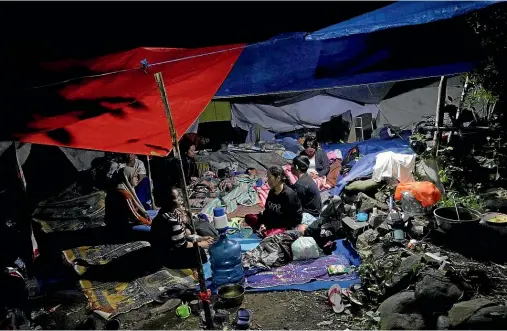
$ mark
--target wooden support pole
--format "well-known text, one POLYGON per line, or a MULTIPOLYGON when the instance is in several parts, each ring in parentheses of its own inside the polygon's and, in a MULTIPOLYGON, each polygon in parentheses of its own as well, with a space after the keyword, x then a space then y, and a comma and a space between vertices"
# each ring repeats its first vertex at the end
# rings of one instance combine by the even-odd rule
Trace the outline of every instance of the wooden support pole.
POLYGON ((149 183, 150 195, 151 201, 151 205, 152 209, 155 209, 155 203, 153 191, 153 183, 152 178, 150 161, 151 157, 149 156, 147 156, 147 175, 149 183))
POLYGON ((14 194, 21 193, 21 196, 17 196, 20 200, 16 206, 16 222, 24 236, 23 237, 26 241, 22 243, 23 252, 26 252, 23 257, 29 278, 33 275, 33 260, 36 256, 33 255, 34 251, 33 243, 33 230, 31 220, 31 215, 29 211, 27 184, 19 158, 16 146, 16 142, 12 142, 11 147, 13 151, 15 160, 15 165, 18 178, 20 191, 16 190, 10 194, 14 194))
MULTIPOLYGON (((177 133, 174 124, 163 79, 162 73, 155 73, 155 80, 158 86, 164 106, 165 111, 170 131, 174 153, 174 157, 179 161, 180 167, 180 173, 183 185, 182 192, 186 210, 192 230, 195 232, 195 227, 193 221, 192 215, 190 210, 190 206, 181 156, 178 143, 177 133)), ((198 277, 200 286, 201 293, 206 294, 207 292, 207 288, 204 273, 201 257, 200 250, 197 242, 194 242, 194 248, 196 252, 198 277)), ((214 329, 213 321, 211 313, 210 301, 202 300, 203 308, 205 313, 206 325, 207 329, 210 330, 214 329)))
POLYGON ((442 135, 442 133, 439 128, 442 126, 444 113, 443 109, 445 105, 446 90, 447 86, 447 79, 445 76, 441 76, 440 83, 438 89, 438 96, 436 110, 435 126, 438 128, 434 134, 433 143, 434 143, 433 148, 433 156, 437 156, 440 142, 442 135))

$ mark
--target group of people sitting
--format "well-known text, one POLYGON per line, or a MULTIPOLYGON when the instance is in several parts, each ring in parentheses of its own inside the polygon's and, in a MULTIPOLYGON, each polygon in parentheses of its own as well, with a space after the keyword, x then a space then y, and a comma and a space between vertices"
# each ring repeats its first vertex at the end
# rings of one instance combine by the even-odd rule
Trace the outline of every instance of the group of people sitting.
MULTIPOLYGON (((146 204, 139 200, 136 188, 146 179, 146 171, 142 161, 134 155, 128 155, 124 162, 118 162, 112 166, 110 176, 113 184, 107 193, 105 207, 105 224, 117 233, 122 233, 138 240, 148 240, 160 262, 170 268, 190 268, 195 266, 195 253, 192 249, 195 240, 201 249, 207 249, 214 239, 206 236, 201 237, 192 232, 188 219, 192 215, 184 209, 180 192, 175 182, 170 183, 166 181, 155 182, 153 195, 159 210, 154 219, 150 218, 146 204)), ((326 176, 329 171, 329 162, 325 153, 319 149, 317 140, 305 139, 304 145, 305 149, 294 159, 291 170, 298 179, 294 185, 289 184, 282 167, 276 166, 268 169, 267 180, 270 189, 263 212, 257 215, 247 215, 244 220, 262 235, 267 236, 295 228, 302 234, 319 216, 322 206, 319 189, 312 178, 319 176, 326 176)), ((195 151, 198 143, 188 140, 184 140, 179 144, 186 184, 194 181, 199 175, 195 159, 195 151)), ((206 263, 206 255, 202 251, 201 256, 206 263)))

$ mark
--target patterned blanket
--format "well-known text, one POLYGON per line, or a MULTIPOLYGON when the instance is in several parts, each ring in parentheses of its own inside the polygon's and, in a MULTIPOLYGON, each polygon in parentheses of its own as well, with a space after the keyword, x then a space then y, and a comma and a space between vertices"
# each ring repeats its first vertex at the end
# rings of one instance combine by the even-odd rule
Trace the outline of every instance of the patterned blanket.
POLYGON ((312 260, 298 261, 293 261, 284 266, 272 269, 268 271, 263 271, 247 277, 246 286, 250 288, 268 288, 278 286, 304 284, 313 281, 338 281, 353 280, 358 278, 356 273, 341 275, 337 275, 329 276, 326 268, 331 265, 341 265, 350 266, 350 262, 345 256, 332 254, 327 256, 312 260))
POLYGON ((33 214, 33 219, 40 224, 43 232, 47 233, 73 231, 95 228, 105 226, 104 220, 105 208, 105 194, 102 190, 85 196, 76 197, 56 202, 46 202, 40 204, 33 214))
POLYGON ((193 277, 188 274, 189 270, 168 270, 164 269, 150 275, 136 279, 130 282, 104 282, 81 280, 80 285, 84 293, 88 300, 88 308, 94 311, 101 316, 106 319, 137 309, 153 301, 161 294, 168 290, 172 289, 176 290, 183 289, 194 288, 196 283, 193 277))
POLYGON ((143 241, 136 242, 121 244, 90 246, 86 246, 74 248, 63 251, 64 256, 67 262, 72 265, 74 269, 79 275, 83 275, 87 271, 87 267, 105 265, 116 259, 120 258, 132 252, 140 250, 140 249, 150 247, 150 243, 143 241))
POLYGON ((234 212, 239 205, 247 206, 251 206, 255 205, 259 202, 257 193, 254 188, 257 178, 251 178, 247 175, 241 175, 236 177, 237 185, 233 190, 223 196, 216 198, 212 200, 203 208, 201 212, 212 218, 214 208, 220 206, 225 206, 228 213, 234 212))

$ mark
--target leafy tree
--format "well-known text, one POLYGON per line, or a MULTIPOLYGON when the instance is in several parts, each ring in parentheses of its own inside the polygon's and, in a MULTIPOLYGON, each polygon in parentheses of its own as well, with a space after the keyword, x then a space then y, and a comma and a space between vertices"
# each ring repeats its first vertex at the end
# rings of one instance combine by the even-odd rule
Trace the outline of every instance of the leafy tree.
POLYGON ((482 86, 486 91, 479 92, 491 102, 496 102, 495 97, 498 97, 504 100, 507 93, 507 4, 499 3, 480 11, 473 13, 467 17, 467 22, 469 26, 473 31, 484 52, 485 58, 483 62, 469 75, 470 82, 477 86, 482 86))

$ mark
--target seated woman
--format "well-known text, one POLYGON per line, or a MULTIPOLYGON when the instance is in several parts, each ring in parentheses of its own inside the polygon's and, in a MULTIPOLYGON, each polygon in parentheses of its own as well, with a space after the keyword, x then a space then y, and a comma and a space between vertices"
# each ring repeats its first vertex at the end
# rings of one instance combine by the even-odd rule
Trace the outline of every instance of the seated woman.
POLYGON ((138 183, 138 177, 134 168, 127 166, 120 169, 115 176, 116 186, 108 191, 105 200, 105 224, 116 232, 127 232, 132 229, 136 231, 146 232, 150 230, 151 221, 146 211, 143 207, 136 194, 134 189, 138 183))
POLYGON ((303 224, 311 224, 319 215, 322 207, 322 203, 319 190, 315 182, 307 173, 310 163, 308 157, 300 155, 294 158, 291 170, 294 175, 298 178, 292 188, 295 190, 301 202, 303 210, 303 224))
MULTIPOLYGON (((186 227, 184 222, 185 216, 181 210, 182 200, 179 193, 175 188, 168 191, 155 191, 155 198, 156 202, 161 208, 158 214, 153 221, 152 226, 150 241, 152 247, 158 260, 166 267, 174 269, 184 269, 197 267, 196 253, 193 247, 190 231, 186 227)), ((197 237, 198 245, 200 247, 202 263, 207 263, 207 258, 204 249, 207 249, 213 241, 213 237, 197 237)))
MULTIPOLYGON (((195 160, 196 150, 196 145, 188 140, 182 139, 179 144, 180 151, 182 162, 185 179, 186 184, 189 185, 198 181, 199 179, 199 172, 197 164, 195 160)), ((176 174, 180 174, 179 164, 178 160, 174 158, 171 163, 171 173, 176 174)), ((202 182, 203 185, 207 186, 210 190, 214 190, 214 185, 210 182, 202 182)), ((179 182, 175 180, 173 184, 177 185, 181 187, 181 180, 179 182)))
POLYGON ((326 153, 323 150, 318 148, 318 143, 316 139, 310 138, 306 138, 304 142, 303 147, 306 149, 299 154, 302 156, 307 156, 310 161, 308 172, 313 177, 320 177, 327 176, 330 170, 330 163, 326 153))
POLYGON ((268 169, 268 184, 271 189, 268 195, 265 205, 265 210, 261 213, 257 215, 250 214, 245 216, 245 221, 251 226, 259 231, 261 235, 269 236, 289 229, 293 229, 302 222, 302 208, 301 203, 296 192, 287 185, 287 181, 282 167, 275 166, 268 169))

